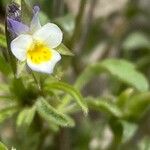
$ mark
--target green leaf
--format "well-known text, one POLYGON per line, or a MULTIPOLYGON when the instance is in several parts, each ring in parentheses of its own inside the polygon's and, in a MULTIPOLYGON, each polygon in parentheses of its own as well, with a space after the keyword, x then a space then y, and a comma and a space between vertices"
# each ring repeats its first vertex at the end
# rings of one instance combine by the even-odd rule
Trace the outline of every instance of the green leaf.
POLYGON ((123 120, 121 120, 121 123, 123 127, 123 134, 122 141, 123 143, 127 142, 130 138, 134 136, 134 134, 136 131, 138 127, 139 126, 135 123, 128 122, 123 120))
POLYGON ((132 86, 138 90, 141 91, 147 91, 149 87, 147 79, 141 73, 136 70, 134 65, 131 63, 125 60, 121 59, 107 59, 101 62, 102 63, 97 63, 90 66, 86 68, 83 72, 78 78, 75 84, 75 88, 76 87, 80 89, 96 75, 97 75, 104 72, 108 73, 111 75, 112 75, 117 78, 121 81, 132 86))
POLYGON ((36 110, 36 107, 34 106, 31 108, 24 108, 19 114, 17 118, 17 126, 21 126, 25 125, 26 126, 30 126, 30 125, 32 122, 34 118, 36 110))
POLYGON ((8 150, 8 149, 1 141, 0 144, 0 150, 8 150))
POLYGON ((4 58, 0 56, 0 70, 3 74, 8 75, 11 71, 11 69, 9 65, 4 59, 4 58))
POLYGON ((122 115, 122 113, 120 109, 114 104, 103 99, 99 98, 99 99, 97 98, 95 99, 91 97, 90 97, 86 99, 88 104, 88 107, 91 109, 102 112, 107 113, 109 115, 114 116, 120 118, 122 115))
POLYGON ((150 137, 149 136, 145 136, 137 143, 138 147, 139 150, 150 150, 150 137))
POLYGON ((6 83, 1 83, 0 86, 0 92, 5 92, 9 93, 9 85, 6 83))
POLYGON ((78 91, 72 86, 62 82, 56 82, 46 85, 47 89, 53 89, 60 90, 65 92, 74 98, 74 99, 80 107, 81 107, 85 114, 87 114, 88 110, 87 106, 79 91, 78 91))
POLYGON ((133 64, 125 60, 107 59, 109 60, 104 60, 101 64, 108 72, 122 81, 130 85, 131 85, 137 89, 137 90, 142 91, 147 91, 149 87, 147 79, 142 74, 136 70, 133 64))
POLYGON ((124 40, 123 47, 125 50, 132 50, 140 48, 150 48, 150 39, 144 34, 140 32, 135 32, 133 33, 132 33, 124 40))
POLYGON ((16 112, 18 111, 17 108, 17 106, 9 106, 5 108, 0 110, 0 122, 2 122, 6 119, 11 116, 16 112))
POLYGON ((5 49, 7 46, 7 44, 5 35, 0 34, 0 46, 4 47, 5 49))
POLYGON ((134 90, 132 88, 128 88, 130 89, 127 89, 124 91, 117 97, 116 104, 120 109, 124 110, 125 107, 130 99, 130 98, 133 94, 134 90))
POLYGON ((22 75, 26 65, 26 62, 25 61, 23 62, 18 61, 17 64, 16 77, 18 78, 22 76, 20 75, 22 75))
POLYGON ((23 82, 22 78, 17 78, 19 79, 14 78, 12 81, 12 84, 10 85, 10 89, 12 93, 13 94, 14 94, 17 99, 20 100, 24 99, 26 95, 26 88, 23 82))
POLYGON ((55 48, 59 53, 63 55, 74 56, 74 54, 62 43, 56 48, 55 48))
POLYGON ((51 122, 49 122, 48 125, 49 129, 54 132, 55 132, 55 133, 59 131, 59 126, 58 125, 51 122))
POLYGON ((98 64, 93 64, 89 66, 86 68, 85 69, 80 75, 77 79, 74 86, 75 86, 75 88, 79 89, 79 90, 83 88, 92 78, 101 73, 105 71, 104 70, 101 65, 100 63, 96 63, 98 64))
POLYGON ((43 118, 49 122, 52 122, 58 125, 63 126, 70 126, 70 127, 74 126, 74 122, 70 117, 66 115, 61 113, 58 111, 48 103, 42 98, 38 98, 38 99, 36 103, 36 107, 37 111, 43 118))
POLYGON ((140 93, 132 96, 128 102, 125 109, 126 110, 124 115, 126 115, 124 116, 130 119, 139 119, 150 107, 150 92, 142 92, 144 93, 140 93))
POLYGON ((70 15, 66 15, 62 17, 60 17, 53 21, 55 22, 55 23, 60 25, 64 32, 65 31, 70 37, 72 35, 75 25, 75 20, 74 16, 73 16, 69 14, 70 15))

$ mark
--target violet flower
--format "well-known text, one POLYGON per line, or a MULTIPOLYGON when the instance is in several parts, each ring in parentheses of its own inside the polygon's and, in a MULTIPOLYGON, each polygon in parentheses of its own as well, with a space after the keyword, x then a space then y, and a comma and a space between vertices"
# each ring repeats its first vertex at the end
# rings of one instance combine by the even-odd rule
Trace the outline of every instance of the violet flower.
POLYGON ((15 33, 16 37, 11 43, 11 50, 13 54, 18 60, 27 62, 27 64, 32 70, 45 73, 52 73, 55 66, 57 62, 61 59, 61 55, 54 49, 61 44, 63 36, 62 32, 59 27, 55 24, 51 23, 48 23, 43 26, 41 26, 38 15, 40 10, 38 6, 33 7, 33 18, 32 18, 30 26, 24 25, 26 24, 21 23, 19 19, 14 17, 15 18, 9 17, 7 19, 9 24, 12 32, 15 33))

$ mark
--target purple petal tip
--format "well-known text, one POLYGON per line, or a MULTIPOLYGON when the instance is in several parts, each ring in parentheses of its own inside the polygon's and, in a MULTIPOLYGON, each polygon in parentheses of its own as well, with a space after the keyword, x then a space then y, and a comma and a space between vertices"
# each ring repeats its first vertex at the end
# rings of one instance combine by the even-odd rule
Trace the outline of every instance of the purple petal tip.
POLYGON ((36 13, 40 11, 40 7, 36 5, 36 6, 33 7, 33 12, 36 13))

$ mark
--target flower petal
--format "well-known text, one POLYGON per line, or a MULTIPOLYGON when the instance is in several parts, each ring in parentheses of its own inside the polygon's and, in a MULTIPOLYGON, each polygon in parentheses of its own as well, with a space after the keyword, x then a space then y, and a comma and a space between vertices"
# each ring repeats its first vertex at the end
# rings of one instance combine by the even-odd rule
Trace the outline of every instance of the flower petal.
POLYGON ((42 27, 34 33, 33 37, 38 40, 41 40, 47 44, 48 44, 48 46, 52 48, 56 48, 62 41, 63 34, 62 33, 62 32, 58 26, 52 23, 48 23, 42 27))
POLYGON ((32 33, 33 31, 33 33, 37 30, 41 28, 41 26, 39 18, 39 14, 40 8, 38 6, 34 6, 33 10, 33 14, 34 14, 32 19, 30 29, 32 33))
POLYGON ((10 30, 12 31, 17 35, 23 34, 28 32, 29 31, 29 27, 26 25, 18 21, 14 20, 10 18, 7 18, 8 25, 10 30))
POLYGON ((24 34, 22 34, 20 35, 11 42, 11 50, 13 54, 18 60, 23 61, 26 59, 26 53, 28 49, 32 43, 33 41, 31 36, 26 34, 26 35, 24 34))
POLYGON ((30 59, 27 58, 27 64, 31 69, 35 71, 40 72, 51 74, 52 73, 54 68, 56 64, 61 58, 61 56, 57 51, 53 50, 52 51, 52 57, 49 61, 41 63, 42 64, 37 64, 33 63, 30 59))

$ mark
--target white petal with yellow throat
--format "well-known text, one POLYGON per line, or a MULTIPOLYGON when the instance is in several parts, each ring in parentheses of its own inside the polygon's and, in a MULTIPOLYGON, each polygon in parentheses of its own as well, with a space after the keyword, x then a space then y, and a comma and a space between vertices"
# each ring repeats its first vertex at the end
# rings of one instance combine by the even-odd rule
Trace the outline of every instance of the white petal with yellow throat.
POLYGON ((40 63, 38 62, 39 63, 35 63, 35 61, 31 61, 33 60, 28 57, 27 60, 27 65, 33 70, 38 72, 42 72, 50 74, 52 73, 55 66, 57 62, 61 59, 61 55, 56 51, 55 50, 51 50, 51 56, 49 60, 48 61, 44 61, 40 63))

